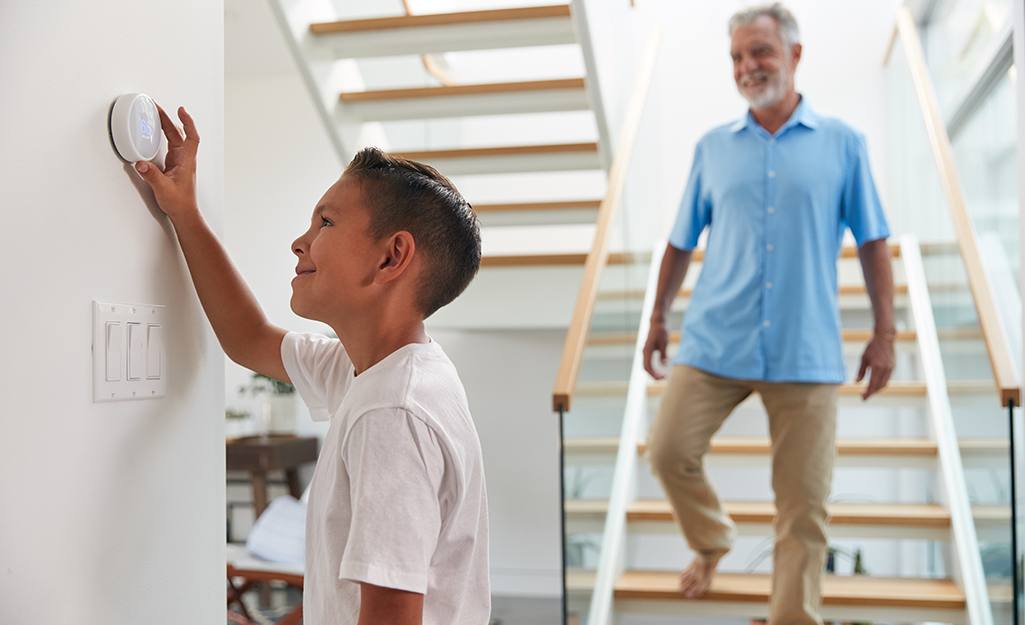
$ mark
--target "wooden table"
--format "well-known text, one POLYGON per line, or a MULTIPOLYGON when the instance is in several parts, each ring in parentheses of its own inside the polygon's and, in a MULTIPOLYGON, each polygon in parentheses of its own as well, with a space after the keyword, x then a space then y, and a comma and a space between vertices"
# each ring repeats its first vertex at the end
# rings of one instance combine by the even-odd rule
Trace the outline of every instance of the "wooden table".
POLYGON ((284 470, 290 494, 297 499, 302 496, 298 476, 298 467, 303 464, 316 461, 318 452, 316 437, 301 438, 293 435, 270 435, 239 438, 228 441, 226 445, 226 470, 231 471, 248 471, 251 475, 255 513, 257 519, 267 507, 267 471, 284 470))

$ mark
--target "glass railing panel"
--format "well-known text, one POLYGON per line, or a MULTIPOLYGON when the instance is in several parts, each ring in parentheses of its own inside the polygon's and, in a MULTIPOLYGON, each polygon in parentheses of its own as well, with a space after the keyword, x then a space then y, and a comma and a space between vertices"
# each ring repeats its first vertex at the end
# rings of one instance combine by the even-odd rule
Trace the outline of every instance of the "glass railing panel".
POLYGON ((1020 267, 1020 242, 1017 167, 1017 117, 1014 81, 1009 73, 1004 75, 979 108, 952 141, 954 153, 966 198, 967 207, 978 237, 983 264, 993 289, 996 302, 1018 369, 1022 371, 1022 307, 1019 287, 1020 267))
POLYGON ((947 120, 966 89, 977 66, 1011 15, 1012 4, 1010 0, 940 0, 922 32, 923 45, 930 73, 934 83, 941 112, 947 120))
MULTIPOLYGON (((1002 408, 976 307, 949 206, 944 192, 905 52, 898 40, 887 67, 889 96, 887 206, 899 232, 915 233, 921 241, 922 262, 933 312, 950 403, 979 550, 995 624, 1012 623, 1010 611, 1011 536, 1007 412, 1002 408)), ((994 209, 994 229, 1000 218, 1007 219, 1004 213, 994 209)), ((1000 253, 1017 243, 1001 243, 1000 253)), ((942 485, 937 476, 934 487, 939 495, 942 485)), ((948 554, 956 552, 951 544, 948 554)))
MULTIPOLYGON (((649 94, 642 114, 618 209, 609 231, 609 259, 602 272, 571 408, 563 417, 565 507, 567 519, 565 539, 570 620, 583 624, 592 623, 592 594, 604 553, 609 506, 617 484, 624 480, 616 474, 617 455, 620 451, 630 383, 649 274, 654 232, 664 201, 653 196, 653 189, 662 189, 650 180, 655 168, 647 167, 661 152, 655 105, 657 98, 649 94)), ((621 554, 626 545, 620 541, 617 551, 621 554)), ((615 562, 608 570, 615 572, 615 562)))

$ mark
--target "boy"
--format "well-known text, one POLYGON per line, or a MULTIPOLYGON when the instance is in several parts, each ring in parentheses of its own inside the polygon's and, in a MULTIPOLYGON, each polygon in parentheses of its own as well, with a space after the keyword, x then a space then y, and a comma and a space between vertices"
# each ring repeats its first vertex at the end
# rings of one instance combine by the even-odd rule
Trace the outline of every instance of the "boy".
POLYGON ((297 314, 329 324, 340 339, 292 333, 271 325, 198 209, 194 185, 199 138, 193 119, 180 107, 185 137, 161 108, 161 124, 169 145, 163 173, 145 161, 135 164, 173 224, 203 307, 227 356, 247 368, 294 384, 316 419, 331 420, 311 485, 308 511, 304 611, 306 625, 412 623, 484 625, 490 614, 486 499, 481 451, 461 383, 447 355, 426 334, 422 320, 460 294, 476 273, 480 260, 480 236, 475 214, 450 182, 431 168, 369 148, 361 151, 316 206, 310 229, 292 244, 298 261, 290 306, 297 314))

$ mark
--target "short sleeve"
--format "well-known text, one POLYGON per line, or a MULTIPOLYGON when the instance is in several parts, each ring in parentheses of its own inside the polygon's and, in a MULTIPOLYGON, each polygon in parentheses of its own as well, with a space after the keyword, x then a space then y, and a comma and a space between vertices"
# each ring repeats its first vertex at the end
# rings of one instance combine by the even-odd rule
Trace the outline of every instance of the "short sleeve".
POLYGON ((711 215, 711 204, 706 196, 702 176, 704 169, 702 141, 696 147, 689 178, 680 205, 678 214, 668 242, 674 247, 681 250, 688 250, 693 249, 697 246, 700 235, 710 221, 711 215))
POLYGON ((860 132, 855 134, 848 152, 847 172, 841 202, 842 220, 850 229, 859 247, 867 242, 888 237, 890 233, 885 215, 876 189, 869 165, 866 142, 860 132))
POLYGON ((352 426, 342 446, 342 457, 349 477, 352 515, 349 533, 339 572, 340 579, 425 594, 428 585, 430 565, 441 531, 440 489, 444 470, 443 457, 437 435, 422 421, 404 409, 377 409, 361 416, 352 426))
POLYGON ((281 349, 282 363, 291 381, 310 410, 311 418, 316 421, 326 421, 336 411, 342 400, 347 382, 352 369, 352 364, 340 341, 316 334, 304 334, 288 332, 282 340, 281 349))

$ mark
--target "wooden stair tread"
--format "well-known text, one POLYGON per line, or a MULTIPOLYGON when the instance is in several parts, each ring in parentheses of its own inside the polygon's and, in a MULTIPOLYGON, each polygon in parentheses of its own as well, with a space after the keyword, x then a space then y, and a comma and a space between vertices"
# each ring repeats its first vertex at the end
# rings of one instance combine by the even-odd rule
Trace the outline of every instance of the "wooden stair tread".
POLYGON ((521 20, 570 18, 570 5, 544 6, 445 13, 411 15, 316 23, 310 25, 310 32, 315 35, 319 35, 425 27, 521 20))
MULTIPOLYGON (((606 291, 599 294, 599 299, 643 299, 645 294, 643 290, 634 290, 632 291, 606 291)), ((843 285, 839 287, 838 294, 842 296, 863 295, 867 295, 867 289, 865 285, 843 285)), ((895 294, 908 294, 908 288, 906 284, 897 284, 895 287, 895 294)), ((693 294, 693 289, 686 288, 679 291, 678 297, 690 298, 693 294)))
POLYGON ((602 200, 597 200, 562 201, 552 202, 495 203, 489 204, 473 204, 472 208, 476 213, 527 211, 540 210, 582 210, 586 209, 595 210, 599 208, 602 200))
POLYGON ((503 94, 533 91, 568 90, 584 90, 585 82, 583 78, 567 79, 479 84, 428 87, 362 91, 358 92, 344 92, 339 95, 339 100, 344 103, 367 102, 408 99, 442 97, 450 97, 489 94, 503 94))
MULTIPOLYGON (((842 247, 840 257, 846 259, 858 258, 858 248, 850 245, 846 245, 842 247)), ((703 262, 705 253, 705 249, 695 249, 690 262, 703 262)), ((889 246, 892 257, 896 258, 900 256, 900 244, 891 242, 889 246)))
MULTIPOLYGON (((481 267, 517 267, 540 266, 583 266, 587 258, 587 253, 556 253, 552 254, 538 254, 486 255, 481 258, 481 267)), ((613 253, 608 256, 607 265, 621 265, 636 262, 635 255, 631 254, 613 253)))
POLYGON ((415 161, 428 161, 437 159, 458 158, 479 158, 509 156, 529 156, 545 154, 572 153, 598 153, 598 145, 594 142, 581 143, 515 146, 479 148, 466 148, 439 150, 397 152, 392 154, 415 161))
MULTIPOLYGON (((822 601, 825 605, 949 609, 956 610, 965 609, 965 598, 954 582, 948 579, 893 578, 869 576, 840 576, 826 575, 822 589, 822 601)), ((679 592, 679 573, 675 571, 635 571, 626 572, 617 582, 614 595, 616 599, 659 599, 687 601, 768 602, 771 576, 762 574, 742 574, 720 573, 716 575, 709 591, 702 598, 694 600, 684 599, 679 592)))
MULTIPOLYGON (((927 389, 925 383, 916 381, 892 381, 872 397, 919 397, 923 398, 927 396, 927 389)), ((627 394, 628 383, 624 381, 611 381, 607 382, 594 382, 577 384, 576 394, 582 396, 618 396, 627 394)), ((985 394, 996 390, 995 382, 991 380, 947 380, 947 392, 952 395, 966 395, 985 394)), ((859 397, 866 386, 866 382, 858 383, 849 382, 839 385, 838 392, 840 397, 859 397)), ((666 382, 662 380, 649 383, 647 390, 648 396, 655 397, 661 396, 666 387, 666 382)))
MULTIPOLYGON (((902 439, 872 438, 866 439, 846 438, 837 440, 837 453, 841 456, 910 456, 937 457, 937 443, 930 439, 902 439)), ((768 438, 750 437, 712 437, 709 454, 749 455, 770 455, 771 444, 768 438)), ((614 453, 618 449, 619 437, 579 437, 565 439, 566 451, 572 453, 614 453)), ((1010 446, 1006 439, 960 439, 959 445, 963 454, 1005 454, 1010 446)), ((646 441, 641 441, 638 445, 638 454, 646 454, 646 441)))
POLYGON ((440 172, 448 176, 512 173, 568 171, 589 171, 601 169, 597 142, 573 143, 446 149, 418 151, 396 152, 396 155, 436 167, 440 172))
MULTIPOLYGON (((950 514, 938 504, 867 504, 835 503, 829 504, 830 524, 839 525, 891 525, 922 527, 950 527, 950 514)), ((736 523, 771 523, 775 516, 775 506, 770 502, 724 502, 725 510, 736 523)), ((672 512, 668 501, 646 500, 637 502, 628 512, 628 520, 640 520, 672 521, 672 512)))
MULTIPOLYGON (((630 332, 602 332, 589 335, 588 345, 610 345, 633 344, 637 341, 637 334, 630 332)), ((868 329, 843 329, 842 334, 843 341, 862 342, 870 340, 874 333, 868 329)), ((903 342, 912 342, 917 340, 917 333, 913 331, 901 331, 897 333, 896 340, 903 342)), ((679 343, 681 335, 679 331, 669 333, 669 340, 671 344, 679 343)))
MULTIPOLYGON (((916 504, 832 503, 828 505, 831 525, 874 525, 931 528, 950 528, 950 514, 939 504, 916 504)), ((773 502, 751 502, 727 501, 723 503, 725 511, 735 523, 772 523, 776 512, 773 502)), ((627 520, 633 522, 644 521, 673 522, 671 506, 667 500, 638 500, 631 503, 627 510, 627 520)), ((608 500, 566 500, 565 505, 566 514, 570 517, 604 518, 608 508, 608 500)), ((1002 513, 1009 514, 1008 509, 997 506, 979 511, 988 519, 1000 519, 1002 513)))
MULTIPOLYGON (((907 397, 926 397, 927 391, 925 383, 916 381, 890 381, 887 386, 879 391, 877 395, 884 396, 907 397)), ((948 392, 955 394, 969 394, 995 390, 995 383, 991 380, 947 380, 948 392)), ((839 386, 839 396, 859 396, 864 390, 866 383, 844 383, 839 386)), ((657 381, 648 385, 648 396, 659 396, 665 391, 666 381, 657 381)), ((613 389, 618 393, 626 393, 626 384, 619 382, 606 383, 610 388, 610 393, 613 389)))

